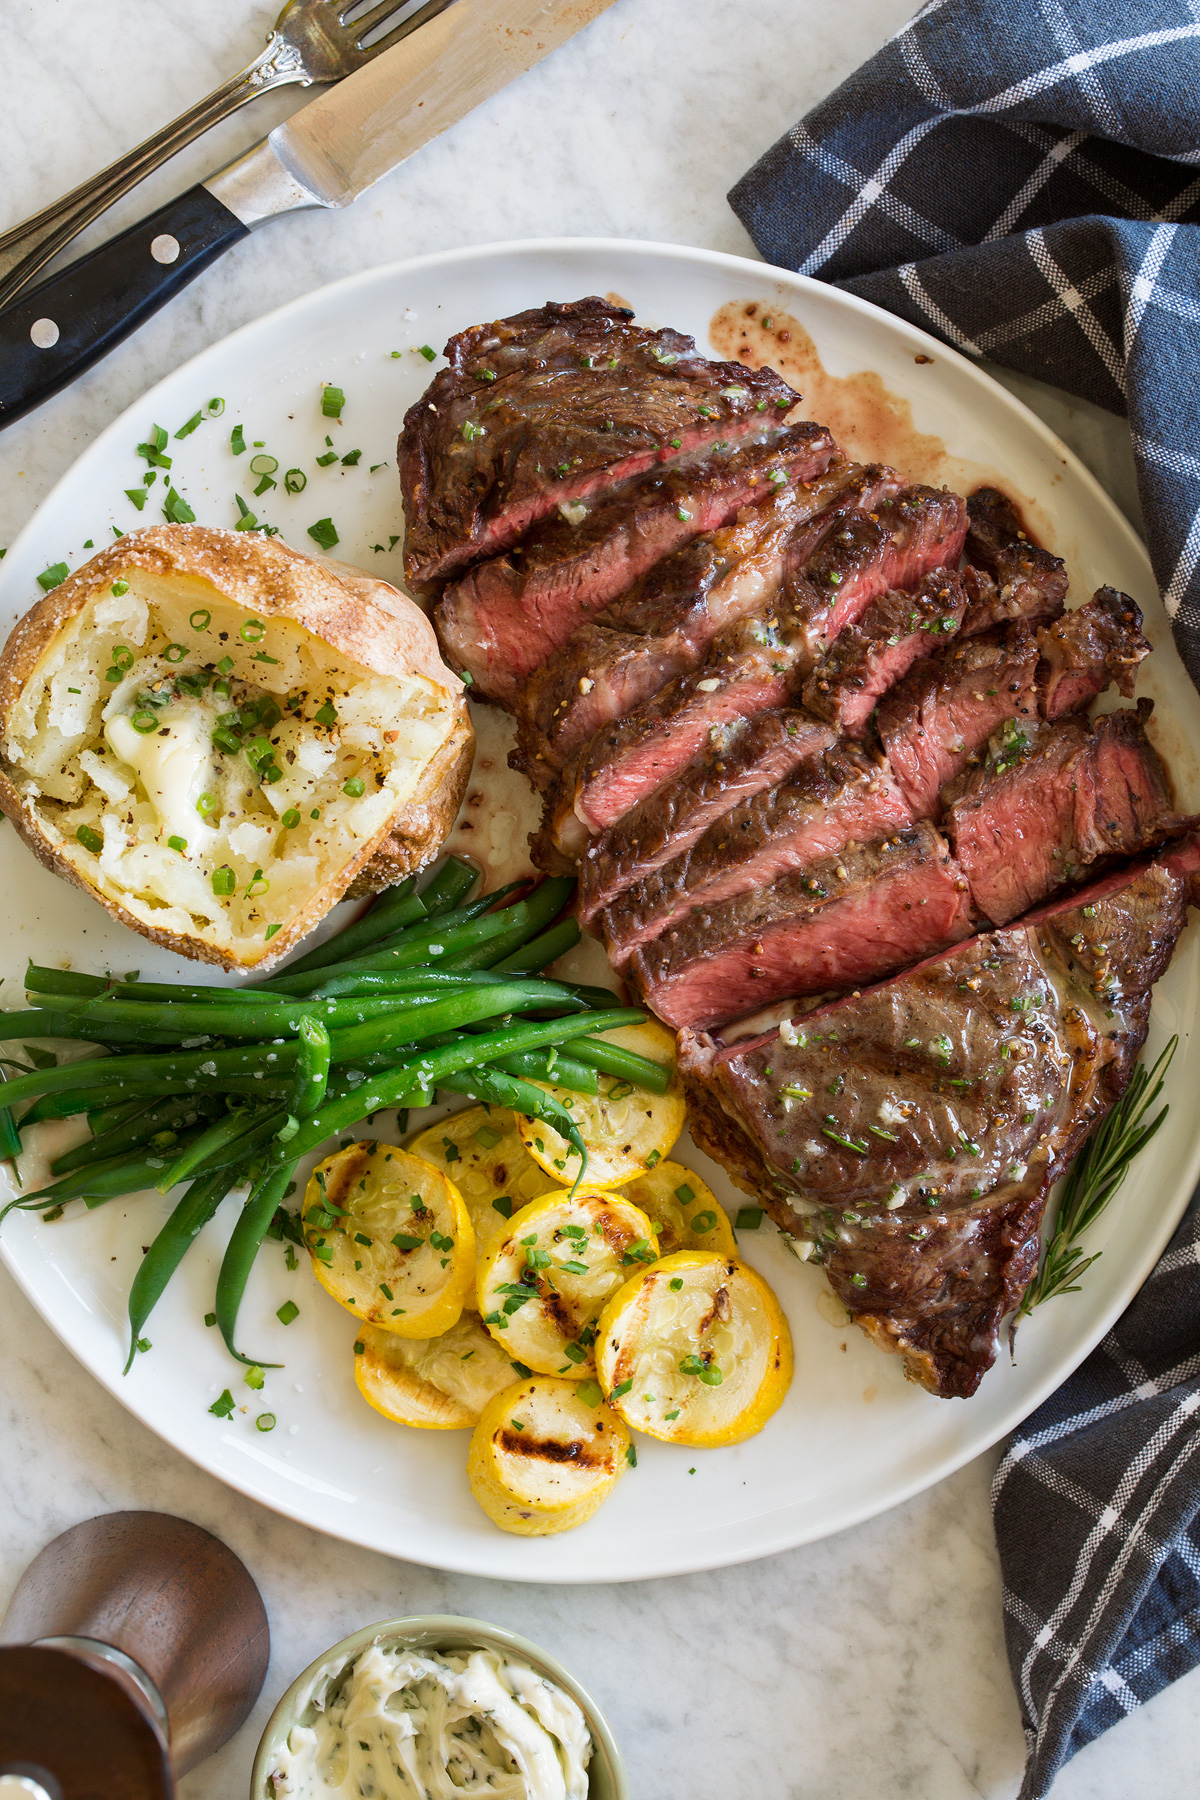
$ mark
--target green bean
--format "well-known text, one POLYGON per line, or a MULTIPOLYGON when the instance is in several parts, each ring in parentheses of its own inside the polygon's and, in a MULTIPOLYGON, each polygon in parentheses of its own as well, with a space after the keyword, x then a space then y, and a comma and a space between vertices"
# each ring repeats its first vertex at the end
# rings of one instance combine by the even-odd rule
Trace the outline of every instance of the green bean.
POLYGON ((492 1064, 448 1076, 442 1084, 447 1090, 461 1093, 474 1100, 504 1107, 530 1118, 538 1118, 550 1125, 571 1143, 578 1153, 581 1166, 571 1191, 577 1188, 586 1170, 588 1159, 587 1149, 575 1121, 569 1111, 544 1090, 512 1076, 492 1064))
POLYGON ((216 1035, 228 1040, 265 1041, 299 1032, 302 1020, 320 1015, 323 1021, 332 1026, 356 1025, 378 1018, 385 1018, 397 1009, 395 1001, 384 995, 351 1000, 279 1000, 273 1005, 248 1009, 223 1009, 213 1005, 189 1004, 140 1006, 120 1000, 85 1000, 75 1003, 82 1009, 76 1016, 80 1024, 94 1022, 96 1030, 103 1034, 110 1019, 121 1025, 136 1025, 138 1014, 143 1012, 150 1021, 170 1021, 173 1040, 195 1039, 197 1035, 216 1035), (212 1021, 212 1031, 205 1033, 206 1021, 212 1021))
POLYGON ((305 1002, 373 994, 435 993, 441 990, 460 991, 465 987, 502 981, 505 977, 490 971, 452 972, 446 970, 418 967, 413 969, 390 971, 361 971, 347 975, 333 976, 305 997, 305 1002))
POLYGON ((298 1061, 294 1070, 289 1112, 296 1120, 303 1120, 317 1110, 323 1102, 328 1084, 331 1062, 331 1040, 325 1025, 319 1020, 307 1018, 300 1023, 298 1061))
POLYGON ((41 968, 31 964, 27 970, 25 985, 29 992, 74 999, 98 998, 108 995, 128 1000, 189 1001, 210 1000, 220 1003, 262 1004, 263 997, 258 989, 245 987, 202 986, 109 979, 41 968))
MULTIPOLYGON (((344 1097, 327 1103, 303 1125, 286 1146, 286 1156, 296 1162, 322 1142, 368 1113, 406 1102, 414 1089, 425 1086, 434 1088, 447 1085, 442 1077, 518 1052, 563 1040, 573 1028, 575 1020, 562 1020, 517 1024, 475 1037, 465 1036, 445 1046, 415 1053, 389 1070, 373 1073, 344 1097)), ((607 1030, 644 1021, 645 1015, 633 1009, 595 1016, 597 1029, 607 1030)), ((543 1091, 521 1081, 518 1086, 544 1099, 543 1091)), ((271 1152, 276 1159, 284 1153, 281 1148, 271 1152)), ((516 1081, 515 1077, 504 1075, 504 1081, 516 1081)))
POLYGON ((215 1302, 216 1318, 229 1353, 238 1361, 251 1366, 278 1367, 261 1359, 243 1356, 237 1349, 234 1340, 238 1312, 250 1271, 267 1230, 294 1171, 299 1154, 294 1154, 287 1160, 266 1168, 252 1189, 236 1222, 227 1246, 218 1277, 215 1302))
POLYGON ((241 1160, 270 1140, 286 1116, 281 1108, 271 1108, 264 1117, 260 1109, 243 1109, 218 1119, 190 1141, 170 1162, 155 1184, 161 1194, 165 1194, 181 1182, 241 1160))
POLYGON ((193 1240, 213 1216, 238 1179, 231 1169, 220 1169, 190 1184, 138 1266, 129 1295, 130 1353, 124 1372, 129 1372, 143 1327, 193 1240))
MULTIPOLYGON (((89 998, 69 999, 64 997, 60 1009, 34 1009, 0 1015, 0 1021, 17 1020, 22 1028, 12 1036, 27 1038, 67 1038, 99 1043, 100 1039, 94 1030, 89 1034, 79 1023, 76 1009, 95 1003, 89 998)), ((128 1043, 157 1041, 161 1034, 156 1030, 147 1031, 115 1024, 104 1033, 107 1042, 123 1047, 128 1043)))
POLYGON ((115 1154, 148 1145, 160 1134, 169 1135, 177 1141, 179 1127, 187 1128, 212 1116, 221 1104, 214 1100, 181 1096, 142 1106, 127 1120, 101 1134, 94 1131, 91 1139, 55 1159, 50 1166, 54 1175, 67 1174, 105 1159, 115 1154))
POLYGON ((424 901, 414 893, 415 878, 410 878, 399 886, 378 897, 368 912, 289 965, 288 974, 295 974, 319 968, 350 955, 355 951, 427 916, 427 908, 424 901))
MULTIPOLYGON (((28 1125, 46 1120, 76 1116, 82 1113, 93 1115, 102 1109, 115 1113, 129 1106, 144 1107, 148 1100, 177 1096, 192 1098, 215 1095, 239 1095, 258 1101, 285 1099, 290 1089, 290 1079, 281 1073, 274 1081, 245 1072, 209 1079, 186 1073, 168 1078, 149 1076, 144 1072, 131 1078, 120 1075, 120 1066, 125 1059, 114 1058, 111 1063, 118 1073, 105 1086, 49 1093, 28 1110, 19 1122, 22 1130, 28 1125)), ((150 1059, 137 1058, 139 1064, 150 1059)))
MULTIPOLYGON (((22 1145, 18 1129, 10 1107, 4 1104, 0 1109, 0 1157, 14 1162, 21 1153, 22 1145)), ((0 1084, 7 1082, 7 1075, 0 1068, 0 1084)))
MULTIPOLYGON (((378 950, 363 957, 331 966, 330 976, 362 972, 401 970, 427 964, 431 959, 440 963, 442 957, 504 935, 509 928, 508 912, 517 911, 515 907, 502 913, 478 918, 457 926, 424 925, 405 936, 405 941, 388 949, 378 950), (435 953, 432 949, 433 945, 441 946, 435 953)), ((295 976, 285 975, 272 983, 272 991, 279 994, 305 994, 323 984, 320 972, 295 976)))
MULTIPOLYGON (((94 1137, 99 1137, 146 1109, 146 1101, 138 1100, 123 1103, 117 1106, 103 1106, 89 1112, 88 1122, 94 1137)), ((31 1116, 27 1113, 26 1120, 31 1116)))
POLYGON ((531 938, 540 933, 561 911, 574 889, 574 880, 552 877, 545 880, 523 901, 505 910, 502 916, 510 920, 510 931, 484 945, 456 954, 448 966, 456 970, 493 966, 503 957, 516 951, 531 938))
POLYGON ((428 911, 432 917, 451 909, 469 894, 480 877, 481 871, 473 865, 459 858, 450 856, 420 895, 428 911))
POLYGON ((22 1195, 7 1204, 0 1213, 1 1221, 11 1209, 44 1211, 62 1206, 68 1200, 83 1198, 89 1205, 153 1187, 165 1161, 163 1156, 145 1152, 131 1157, 127 1152, 101 1161, 32 1193, 22 1195))
POLYGON ((572 916, 560 921, 507 956, 491 965, 493 973, 514 973, 537 974, 556 959, 570 950, 580 941, 581 933, 577 920, 572 916))
POLYGON ((599 1093, 599 1083, 595 1071, 572 1057, 549 1050, 530 1050, 497 1059, 496 1066, 510 1074, 548 1082, 571 1091, 594 1096, 599 1093))
POLYGON ((577 1060, 601 1071, 624 1079, 639 1087, 658 1094, 666 1093, 674 1073, 674 1066, 657 1062, 625 1048, 610 1044, 589 1036, 570 1040, 563 1045, 563 1050, 577 1060))

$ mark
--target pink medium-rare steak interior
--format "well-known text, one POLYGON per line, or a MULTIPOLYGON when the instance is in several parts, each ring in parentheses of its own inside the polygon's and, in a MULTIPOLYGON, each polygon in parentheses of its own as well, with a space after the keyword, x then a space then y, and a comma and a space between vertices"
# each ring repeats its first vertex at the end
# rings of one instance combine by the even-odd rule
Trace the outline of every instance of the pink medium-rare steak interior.
POLYGON ((782 876, 804 872, 816 861, 838 856, 852 846, 870 844, 915 823, 884 757, 842 742, 809 757, 783 783, 724 812, 694 844, 626 890, 606 908, 603 919, 606 941, 613 966, 621 969, 632 952, 699 908, 707 909, 744 893, 764 890, 782 876))
POLYGON ((968 499, 969 527, 965 547, 969 566, 965 579, 971 601, 962 625, 963 635, 973 635, 1013 619, 1022 618, 1032 624, 1053 620, 1061 614, 1069 582, 1064 562, 1031 540, 1011 499, 995 488, 982 488, 968 499))
POLYGON ((892 590, 871 604, 856 623, 841 631, 806 681, 803 693, 804 706, 813 714, 834 723, 847 736, 860 737, 866 733, 877 701, 901 679, 915 663, 942 648, 957 632, 967 604, 967 595, 955 571, 939 568, 923 577, 911 591, 892 590))
POLYGON ((1187 822, 1174 811, 1166 773, 1144 730, 1151 702, 1109 714, 1092 726, 1075 716, 1041 726, 1014 721, 993 736, 986 761, 946 789, 945 825, 980 914, 1000 925, 1016 917, 1059 887, 1083 879, 1089 865, 1101 858, 1138 853, 1182 830, 1187 822))
POLYGON ((924 822, 881 843, 810 864, 805 873, 782 877, 765 891, 741 895, 695 913, 631 955, 627 975, 659 1016, 674 1027, 712 1028, 788 995, 804 995, 870 982, 970 933, 971 920, 965 882, 936 828, 924 822))
POLYGON ((802 423, 769 438, 708 448, 701 457, 648 475, 589 510, 581 501, 543 523, 525 543, 470 570, 445 593, 434 615, 442 645, 457 669, 468 672, 481 693, 511 704, 520 696, 524 679, 553 655, 585 620, 595 616, 670 553, 694 538, 730 523, 741 509, 780 490, 820 475, 834 454, 832 439, 822 428, 802 423))

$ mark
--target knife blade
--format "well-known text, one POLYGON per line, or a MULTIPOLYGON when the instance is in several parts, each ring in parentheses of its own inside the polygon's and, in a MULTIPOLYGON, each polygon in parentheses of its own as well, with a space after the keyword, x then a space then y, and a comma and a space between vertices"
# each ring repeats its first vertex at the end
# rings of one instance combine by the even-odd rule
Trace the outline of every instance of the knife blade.
POLYGON ((37 406, 99 360, 222 254, 271 219, 312 207, 341 208, 602 14, 614 0, 456 0, 451 8, 302 108, 243 155, 130 229, 27 292, 0 314, 0 428, 37 406))

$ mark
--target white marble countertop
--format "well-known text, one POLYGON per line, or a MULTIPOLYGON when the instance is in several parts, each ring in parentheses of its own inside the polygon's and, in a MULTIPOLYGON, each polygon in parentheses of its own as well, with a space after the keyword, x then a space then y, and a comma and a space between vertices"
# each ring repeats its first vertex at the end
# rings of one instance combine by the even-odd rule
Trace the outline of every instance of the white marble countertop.
MULTIPOLYGON (((295 1673, 332 1641, 372 1618, 428 1610, 480 1615, 532 1637, 562 1658, 598 1696, 624 1749, 635 1795, 660 1800, 858 1800, 858 1796, 1007 1800, 1018 1788, 1024 1748, 1003 1650, 999 1577, 987 1502, 992 1456, 888 1515, 823 1543, 724 1572, 626 1586, 547 1589, 448 1575, 377 1556, 278 1518, 221 1486, 158 1441, 92 1381, 0 1270, 0 1607, 38 1547, 74 1521, 111 1508, 160 1508, 192 1518, 223 1537, 250 1565, 270 1612, 274 1650, 262 1701, 235 1740, 182 1783, 183 1800, 244 1800, 254 1747, 269 1709, 295 1673)), ((587 34, 478 112, 345 213, 298 215, 245 243, 75 387, 0 436, 0 545, 9 543, 57 478, 110 419, 183 358, 282 301, 344 274, 403 256, 465 243, 560 234, 634 236, 755 254, 723 196, 754 158, 905 20, 908 0, 619 0, 587 34)), ((129 0, 3 0, 8 104, 0 113, 5 225, 47 203, 191 102, 258 49, 272 16, 271 0, 166 0, 151 9, 129 0)), ((1147 1787, 1164 1800, 1194 1792, 1200 1674, 1192 1674, 1081 1754, 1059 1780, 1054 1800, 1118 1800, 1147 1787)), ((237 152, 302 100, 295 91, 257 103, 125 200, 114 221, 125 225, 237 152)), ((1127 433, 1104 415, 1026 383, 1012 383, 1087 459, 1125 507, 1134 510, 1127 433)))

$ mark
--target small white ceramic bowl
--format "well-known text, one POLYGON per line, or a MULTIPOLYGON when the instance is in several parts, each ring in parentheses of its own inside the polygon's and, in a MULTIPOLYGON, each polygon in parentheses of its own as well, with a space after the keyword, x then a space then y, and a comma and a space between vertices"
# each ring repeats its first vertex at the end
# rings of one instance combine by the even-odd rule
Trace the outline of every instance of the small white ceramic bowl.
POLYGON ((351 1664, 366 1649, 377 1644, 400 1645, 424 1651, 456 1651, 486 1649, 525 1663, 563 1689, 580 1705, 595 1745, 588 1769, 588 1800, 631 1800, 625 1768, 606 1720, 589 1694, 560 1663, 524 1638, 481 1621, 452 1615, 422 1615, 380 1622, 363 1628, 327 1650, 292 1683, 277 1705, 263 1733, 253 1767, 250 1800, 277 1800, 269 1776, 293 1726, 309 1722, 306 1715, 317 1681, 351 1664))

